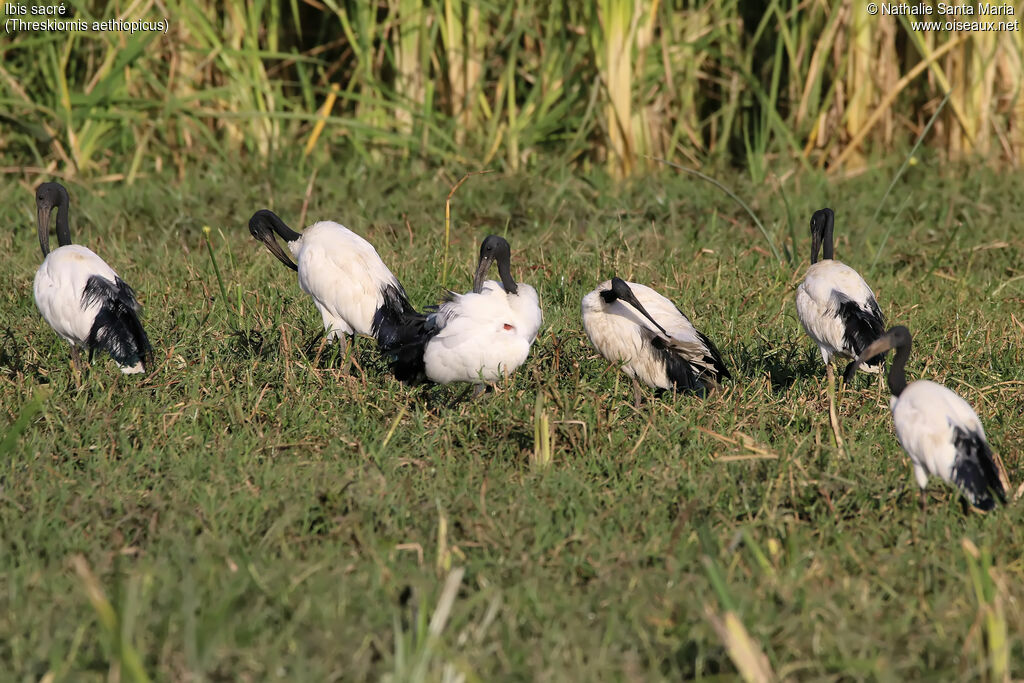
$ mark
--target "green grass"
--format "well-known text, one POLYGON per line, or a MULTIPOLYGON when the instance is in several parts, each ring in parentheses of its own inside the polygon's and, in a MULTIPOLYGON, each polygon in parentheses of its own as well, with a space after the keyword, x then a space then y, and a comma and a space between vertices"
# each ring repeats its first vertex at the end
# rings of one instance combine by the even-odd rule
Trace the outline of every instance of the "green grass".
MULTIPOLYGON (((709 183, 669 170, 627 186, 554 168, 529 176, 494 174, 471 177, 453 197, 450 285, 466 289, 480 239, 491 231, 509 236, 515 275, 540 291, 546 322, 526 364, 495 396, 448 408, 456 389, 408 390, 389 378, 370 341, 361 339, 352 376, 337 351, 318 352, 319 317, 288 271, 247 235, 248 215, 267 205, 296 227, 310 170, 284 161, 268 170, 215 164, 175 176, 141 176, 134 186, 71 183, 73 238, 105 257, 140 294, 157 366, 148 378, 123 377, 106 358, 94 363, 82 390, 74 389, 67 346, 41 321, 32 298, 32 279, 39 262, 31 189, 41 178, 0 175, 0 278, 0 431, 25 428, 0 465, 0 670, 13 680, 279 680, 732 680, 738 667, 715 625, 733 611, 780 679, 992 680, 1024 657, 1024 571, 1020 505, 964 517, 956 496, 936 481, 927 515, 920 514, 907 460, 894 439, 884 388, 865 374, 840 399, 847 455, 833 447, 820 356, 795 319, 793 292, 807 265, 809 215, 825 204, 836 209, 837 257, 866 273, 886 234, 885 248, 870 278, 888 320, 916 333, 908 373, 946 383, 973 404, 1017 486, 1024 433, 1023 240, 1014 216, 1024 197, 1018 178, 973 168, 939 167, 927 155, 901 178, 876 222, 871 219, 896 167, 829 184, 814 174, 793 176, 784 187, 798 236, 793 245, 781 195, 741 173, 716 176, 748 202, 789 262, 775 260, 747 213, 709 183), (736 379, 710 400, 650 396, 636 412, 627 381, 592 352, 579 320, 579 297, 613 274, 652 285, 675 301, 720 347, 736 379), (550 465, 535 466, 535 413, 545 412, 553 428, 550 465), (223 292, 205 243, 204 224, 223 280, 223 292)), ((372 241, 419 305, 437 300, 444 250, 444 199, 464 169, 425 173, 323 167, 312 192, 307 219, 336 218, 372 241)))

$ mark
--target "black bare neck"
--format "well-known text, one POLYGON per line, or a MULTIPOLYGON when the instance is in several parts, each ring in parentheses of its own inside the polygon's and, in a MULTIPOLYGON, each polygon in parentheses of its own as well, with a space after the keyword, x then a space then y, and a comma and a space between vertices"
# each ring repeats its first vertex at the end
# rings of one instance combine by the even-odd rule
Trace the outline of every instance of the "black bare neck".
POLYGON ((906 387, 905 365, 909 357, 910 351, 910 344, 897 346, 896 352, 887 377, 887 381, 890 391, 893 396, 899 397, 906 387))
POLYGON ((59 246, 63 247, 72 244, 69 223, 69 199, 67 191, 61 185, 59 194, 58 213, 56 223, 56 230, 59 246))

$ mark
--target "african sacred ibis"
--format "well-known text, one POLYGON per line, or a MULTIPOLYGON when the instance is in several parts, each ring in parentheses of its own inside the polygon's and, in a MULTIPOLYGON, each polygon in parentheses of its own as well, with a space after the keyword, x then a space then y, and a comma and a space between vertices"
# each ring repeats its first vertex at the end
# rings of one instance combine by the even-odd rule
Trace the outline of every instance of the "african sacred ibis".
POLYGON ((688 318, 668 299, 645 285, 633 283, 614 277, 583 297, 581 306, 584 328, 593 346, 610 362, 622 363, 621 370, 632 379, 635 405, 639 406, 640 391, 638 380, 655 389, 686 391, 705 395, 723 380, 731 378, 718 350, 710 339, 696 329, 688 318))
MULTIPOLYGON (((819 347, 830 381, 832 377, 831 358, 836 355, 854 359, 869 344, 884 332, 884 320, 872 290, 854 269, 833 258, 833 236, 834 214, 830 208, 824 208, 813 213, 810 224, 812 240, 811 262, 804 279, 797 289, 796 306, 799 319, 804 329, 819 347), (818 253, 823 247, 823 260, 817 261, 818 253)), ((865 371, 876 373, 880 371, 882 359, 878 357, 867 360, 865 371)))
POLYGON ((911 459, 921 498, 921 506, 925 505, 925 490, 930 474, 955 485, 971 504, 983 510, 994 508, 993 492, 1005 504, 1006 493, 980 420, 967 402, 945 386, 926 380, 918 380, 907 384, 904 369, 911 350, 912 336, 906 327, 895 326, 867 347, 846 370, 848 382, 863 359, 879 357, 894 347, 896 352, 886 380, 891 391, 890 406, 898 440, 911 459))
POLYGON ((332 221, 320 221, 308 227, 301 234, 290 229, 275 213, 265 209, 255 212, 249 222, 250 233, 284 264, 297 272, 300 289, 311 296, 322 317, 328 340, 338 339, 343 335, 350 335, 354 342, 356 333, 374 337, 373 324, 376 316, 389 320, 397 320, 405 316, 416 315, 401 284, 384 263, 372 245, 366 240, 342 225, 332 221), (286 242, 297 263, 293 262, 276 241, 274 232, 286 242))
POLYGON ((77 367, 80 361, 78 346, 88 349, 90 363, 97 348, 107 351, 125 375, 144 372, 152 354, 150 343, 139 319, 140 306, 131 287, 123 281, 111 267, 91 250, 83 246, 72 244, 69 225, 69 198, 67 190, 60 183, 48 182, 40 185, 36 191, 38 237, 44 259, 36 273, 34 281, 34 297, 41 315, 57 334, 71 344, 73 363, 77 367), (56 229, 59 246, 51 252, 49 248, 50 214, 55 207, 57 211, 56 229))
POLYGON ((382 316, 374 322, 380 338, 389 340, 381 343, 382 350, 391 357, 391 367, 397 379, 412 385, 427 380, 437 383, 466 382, 475 384, 475 394, 483 393, 485 386, 511 374, 525 361, 543 320, 537 291, 532 286, 514 281, 510 268, 510 245, 503 237, 492 235, 483 240, 471 292, 463 294, 450 293, 450 298, 438 306, 436 311, 425 316, 408 316, 402 321, 382 316), (491 264, 496 262, 501 282, 484 280, 491 264))

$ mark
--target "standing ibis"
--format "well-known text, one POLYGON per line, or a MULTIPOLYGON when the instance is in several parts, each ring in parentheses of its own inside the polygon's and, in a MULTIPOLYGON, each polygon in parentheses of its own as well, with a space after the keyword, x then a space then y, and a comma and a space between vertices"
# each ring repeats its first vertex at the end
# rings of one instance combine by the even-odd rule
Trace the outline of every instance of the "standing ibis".
POLYGON ((132 290, 105 261, 85 246, 72 244, 69 225, 69 198, 67 190, 60 183, 48 182, 40 185, 36 191, 38 237, 44 259, 36 273, 34 281, 34 297, 41 315, 60 337, 70 343, 73 364, 77 373, 80 364, 79 347, 88 349, 90 363, 97 348, 107 351, 124 374, 143 373, 151 357, 152 349, 139 318, 141 308, 132 290), (50 214, 57 208, 56 229, 59 246, 51 252, 49 248, 50 214))
POLYGON ((865 359, 877 357, 892 349, 896 349, 895 357, 889 370, 887 381, 891 393, 890 404, 895 429, 899 442, 912 461, 916 481, 920 490, 921 506, 925 506, 925 490, 929 476, 936 476, 956 486, 971 504, 982 510, 991 510, 994 506, 993 492, 1005 505, 1006 493, 980 420, 969 404, 961 397, 943 385, 923 379, 906 383, 905 364, 911 351, 912 337, 906 326, 895 326, 867 347, 846 371, 848 381, 856 371, 856 365, 865 359))
POLYGON ((645 285, 633 283, 614 277, 583 297, 581 306, 584 328, 593 346, 609 361, 622 364, 621 370, 632 379, 635 406, 639 407, 640 391, 638 380, 654 389, 682 391, 705 395, 723 380, 731 378, 718 350, 708 337, 697 330, 686 316, 668 299, 645 285))
POLYGON ((471 292, 463 294, 449 293, 449 298, 427 316, 406 316, 404 320, 379 315, 374 326, 383 350, 391 359, 391 367, 397 379, 409 384, 416 384, 426 380, 440 384, 465 381, 475 385, 475 395, 482 393, 485 386, 511 374, 525 361, 543 320, 537 291, 532 286, 514 281, 510 268, 510 245, 503 237, 492 235, 483 240, 471 292), (491 265, 497 263, 500 282, 484 279, 491 265))
POLYGON ((350 334, 354 343, 356 334, 372 336, 375 317, 398 321, 416 315, 401 284, 384 263, 370 243, 341 224, 331 221, 320 221, 308 227, 301 234, 290 229, 275 213, 265 209, 255 212, 249 222, 250 233, 284 264, 297 272, 300 289, 311 296, 322 317, 328 341, 350 334), (292 261, 275 239, 275 233, 285 241, 297 262, 292 261))
MULTIPOLYGON (((802 283, 797 287, 796 306, 799 319, 804 329, 819 347, 830 383, 833 376, 830 359, 837 355, 853 359, 884 332, 884 320, 872 290, 854 269, 833 258, 833 236, 834 214, 830 208, 824 208, 813 213, 810 224, 812 240, 811 264, 802 283), (823 260, 817 261, 819 249, 823 249, 823 260)), ((874 373, 880 372, 882 361, 881 356, 868 359, 864 367, 866 371, 874 373)))

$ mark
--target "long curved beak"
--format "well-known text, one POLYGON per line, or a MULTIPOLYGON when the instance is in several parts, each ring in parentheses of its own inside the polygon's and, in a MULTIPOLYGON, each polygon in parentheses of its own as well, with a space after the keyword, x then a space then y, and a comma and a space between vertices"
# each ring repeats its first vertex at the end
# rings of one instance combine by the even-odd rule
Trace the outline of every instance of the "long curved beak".
POLYGON ((291 259, 278 243, 272 234, 268 233, 260 238, 270 252, 280 260, 285 265, 297 272, 298 268, 296 264, 291 259))
POLYGON ((856 359, 848 365, 844 373, 844 381, 849 384, 862 363, 865 361, 890 351, 893 347, 893 342, 890 335, 885 334, 866 347, 856 359))
POLYGON ((482 257, 479 262, 478 267, 474 275, 472 292, 476 293, 481 293, 483 283, 494 260, 492 257, 482 257))
POLYGON ((660 330, 662 334, 668 336, 667 332, 646 310, 643 306, 630 291, 628 295, 618 297, 622 300, 624 300, 628 303, 646 318, 660 330))
POLYGON ((885 353, 893 348, 893 339, 887 334, 881 337, 864 349, 857 359, 859 363, 885 353))
POLYGON ((37 227, 39 242, 44 258, 49 254, 49 220, 52 207, 47 207, 41 206, 37 208, 37 227))

